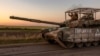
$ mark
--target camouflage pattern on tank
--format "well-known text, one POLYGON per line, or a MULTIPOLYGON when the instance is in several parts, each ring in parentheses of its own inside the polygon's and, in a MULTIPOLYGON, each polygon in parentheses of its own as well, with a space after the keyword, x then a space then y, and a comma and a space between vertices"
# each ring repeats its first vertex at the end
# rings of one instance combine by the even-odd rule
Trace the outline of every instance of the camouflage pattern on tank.
POLYGON ((62 23, 53 22, 45 21, 34 19, 24 18, 22 17, 10 16, 11 19, 15 19, 27 21, 40 23, 44 23, 49 24, 58 25, 59 27, 50 28, 46 29, 44 29, 41 31, 42 35, 43 38, 47 41, 52 44, 57 43, 61 46, 65 48, 71 48, 75 46, 79 47, 83 47, 84 44, 87 48, 88 47, 92 45, 96 46, 99 45, 100 41, 100 18, 98 21, 96 18, 96 12, 99 12, 100 10, 100 9, 94 8, 77 8, 75 9, 69 10, 65 12, 65 21, 62 23), (72 18, 69 20, 67 20, 67 14, 69 13, 73 15, 68 15, 72 18), (81 18, 81 14, 83 15, 81 18))
POLYGON ((70 28, 69 31, 65 31, 64 33, 65 33, 64 41, 73 42, 77 43, 80 42, 88 42, 99 41, 100 39, 99 35, 100 37, 100 29, 96 28, 87 28, 89 29, 85 28, 70 28), (69 35, 67 38, 66 35, 69 35))

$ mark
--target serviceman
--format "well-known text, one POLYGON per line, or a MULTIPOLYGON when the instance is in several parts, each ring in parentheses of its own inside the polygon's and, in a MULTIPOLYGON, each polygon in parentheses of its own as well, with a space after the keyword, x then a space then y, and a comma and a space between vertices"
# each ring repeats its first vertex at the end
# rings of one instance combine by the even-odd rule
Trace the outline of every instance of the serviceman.
POLYGON ((69 23, 69 27, 73 28, 71 27, 77 27, 78 23, 78 13, 76 12, 74 12, 72 13, 67 14, 71 17, 71 21, 70 19, 68 25, 69 23))
POLYGON ((72 12, 74 13, 68 13, 68 14, 71 18, 70 22, 71 21, 73 21, 78 20, 78 16, 77 12, 72 12))

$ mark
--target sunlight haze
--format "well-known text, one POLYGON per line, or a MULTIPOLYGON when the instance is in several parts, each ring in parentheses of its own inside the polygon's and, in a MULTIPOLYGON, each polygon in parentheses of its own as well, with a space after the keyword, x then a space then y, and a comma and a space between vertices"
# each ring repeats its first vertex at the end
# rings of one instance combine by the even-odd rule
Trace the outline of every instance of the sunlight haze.
MULTIPOLYGON (((76 6, 77 8, 77 6, 82 7, 80 6, 87 7, 100 8, 100 0, 0 0, 0 8, 1 6, 0 11, 0 25, 8 25, 23 26, 45 26, 48 24, 36 23, 30 22, 17 20, 13 20, 9 18, 9 17, 13 15, 14 16, 16 16, 23 17, 36 19, 49 21, 58 22, 63 22, 64 20, 64 13, 65 11, 70 9, 71 8, 76 6)), ((100 18, 99 15, 96 17, 100 18)))

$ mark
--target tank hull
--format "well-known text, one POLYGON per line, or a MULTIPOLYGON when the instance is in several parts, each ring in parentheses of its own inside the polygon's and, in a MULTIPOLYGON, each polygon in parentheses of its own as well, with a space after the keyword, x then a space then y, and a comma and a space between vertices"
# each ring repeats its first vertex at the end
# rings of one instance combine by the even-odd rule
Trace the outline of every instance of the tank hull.
MULTIPOLYGON (((66 38, 66 34, 65 35, 63 38, 65 38, 63 41, 73 42, 77 43, 82 42, 87 42, 100 41, 100 29, 98 28, 72 28, 69 30, 69 34, 70 36, 66 38)), ((65 32, 67 32, 66 30, 65 32)))
MULTIPOLYGON (((91 46, 95 41, 97 45, 100 41, 100 28, 70 28, 64 27, 64 28, 56 30, 57 31, 52 31, 45 34, 46 36, 46 38, 53 40, 54 40, 61 46, 65 48, 68 48, 66 47, 70 48, 75 47, 73 46, 78 45, 78 47, 83 47, 83 44, 87 46, 87 43, 91 43, 91 46), (60 34, 59 35, 59 33, 60 33, 60 34), (61 35, 61 33, 62 33, 62 34, 61 35), (69 47, 69 45, 70 45, 70 46, 69 47)), ((88 45, 89 47, 89 44, 88 45)))

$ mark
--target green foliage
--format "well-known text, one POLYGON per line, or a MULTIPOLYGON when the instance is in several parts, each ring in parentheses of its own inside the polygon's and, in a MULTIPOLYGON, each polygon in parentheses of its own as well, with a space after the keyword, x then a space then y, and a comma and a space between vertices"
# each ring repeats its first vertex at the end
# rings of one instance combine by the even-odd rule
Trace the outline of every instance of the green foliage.
MULTIPOLYGON (((48 28, 50 27, 38 26, 4 26, 6 27, 2 26, 4 27, 0 27, 0 32, 39 32, 42 31, 40 30, 44 28, 48 28)), ((7 39, 8 38, 4 39, 6 38, 0 39, 0 44, 8 44, 21 43, 29 43, 38 42, 45 41, 41 38, 36 38, 38 37, 34 38, 36 37, 29 39, 31 38, 24 39, 26 38, 20 39, 12 39, 14 37, 11 37, 11 39, 7 39)))
POLYGON ((38 29, 49 28, 48 26, 2 26, 4 27, 0 27, 0 29, 15 29, 19 30, 17 29, 24 30, 22 29, 26 30, 33 29, 38 29))
POLYGON ((10 44, 23 43, 35 43, 45 41, 41 38, 34 38, 32 39, 5 39, 7 40, 3 39, 0 39, 0 44, 10 44))

